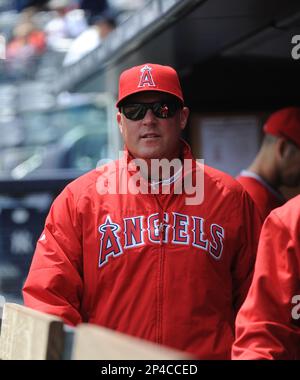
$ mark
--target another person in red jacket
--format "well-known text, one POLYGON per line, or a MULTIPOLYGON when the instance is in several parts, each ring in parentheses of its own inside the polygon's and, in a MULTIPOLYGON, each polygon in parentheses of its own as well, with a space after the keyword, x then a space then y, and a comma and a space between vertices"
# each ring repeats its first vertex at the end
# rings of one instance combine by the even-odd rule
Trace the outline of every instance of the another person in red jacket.
POLYGON ((277 111, 270 116, 264 126, 264 130, 265 136, 260 151, 253 162, 248 169, 241 172, 237 179, 243 186, 251 196, 259 210, 264 220, 273 208, 279 207, 285 203, 284 197, 280 191, 280 186, 295 187, 300 185, 300 108, 296 107, 288 107, 277 111))
POLYGON ((271 212, 264 224, 260 239, 253 281, 245 302, 239 311, 236 322, 236 340, 233 347, 233 359, 300 359, 300 194, 283 206, 271 212))
POLYGON ((73 325, 84 322, 97 324, 148 340, 189 352, 203 359, 229 359, 234 338, 234 322, 236 314, 246 295, 251 281, 261 223, 260 218, 251 199, 241 186, 229 176, 212 168, 204 166, 193 158, 190 148, 180 137, 188 118, 189 110, 185 105, 177 73, 172 67, 149 63, 125 70, 120 77, 117 120, 124 139, 126 150, 122 158, 92 171, 69 184, 54 202, 46 221, 45 228, 38 242, 30 271, 23 290, 25 304, 33 308, 62 317, 66 323, 73 325), (161 170, 154 166, 161 162, 161 170))

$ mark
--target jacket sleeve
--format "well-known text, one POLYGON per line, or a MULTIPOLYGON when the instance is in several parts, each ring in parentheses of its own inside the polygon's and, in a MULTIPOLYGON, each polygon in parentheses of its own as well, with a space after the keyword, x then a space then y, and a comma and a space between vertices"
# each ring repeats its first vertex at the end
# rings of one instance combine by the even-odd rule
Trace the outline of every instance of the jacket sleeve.
POLYGON ((258 251, 254 277, 246 300, 239 312, 236 321, 236 340, 233 346, 232 355, 233 359, 296 359, 295 347, 299 350, 300 334, 295 322, 292 318, 292 299, 299 291, 298 263, 293 240, 288 230, 282 223, 275 212, 272 212, 266 220, 262 230, 258 251))
POLYGON ((29 273, 24 285, 23 290, 24 304, 34 309, 61 317, 68 324, 75 325, 81 322, 80 305, 81 301, 83 284, 82 279, 82 262, 81 229, 79 220, 72 192, 66 187, 64 191, 57 197, 53 204, 47 217, 44 229, 37 243, 29 273))
POLYGON ((241 199, 241 205, 239 209, 239 217, 236 221, 236 223, 240 223, 240 229, 236 239, 240 242, 239 247, 236 252, 235 259, 232 265, 232 279, 233 299, 233 303, 235 314, 235 316, 245 299, 247 295, 253 276, 255 262, 258 243, 262 225, 262 219, 254 203, 247 192, 243 191, 241 199))

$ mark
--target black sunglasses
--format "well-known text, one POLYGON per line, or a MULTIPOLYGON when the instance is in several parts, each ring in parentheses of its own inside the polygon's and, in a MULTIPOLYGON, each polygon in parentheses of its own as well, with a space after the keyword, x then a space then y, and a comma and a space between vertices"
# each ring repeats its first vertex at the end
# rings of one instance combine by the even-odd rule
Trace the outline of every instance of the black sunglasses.
POLYGON ((125 104, 120 106, 120 111, 124 114, 126 118, 135 121, 140 120, 144 118, 148 109, 151 109, 155 116, 163 119, 173 117, 176 113, 178 109, 182 108, 182 104, 177 101, 160 101, 162 102, 146 103, 137 103, 125 104))

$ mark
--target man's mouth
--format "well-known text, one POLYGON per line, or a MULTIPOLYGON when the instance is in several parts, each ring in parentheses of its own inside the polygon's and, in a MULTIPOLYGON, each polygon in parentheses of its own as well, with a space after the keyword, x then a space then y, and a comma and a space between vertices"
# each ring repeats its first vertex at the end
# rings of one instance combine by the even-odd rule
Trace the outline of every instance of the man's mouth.
POLYGON ((155 133, 147 133, 145 134, 144 134, 140 137, 144 139, 158 138, 161 136, 155 133))

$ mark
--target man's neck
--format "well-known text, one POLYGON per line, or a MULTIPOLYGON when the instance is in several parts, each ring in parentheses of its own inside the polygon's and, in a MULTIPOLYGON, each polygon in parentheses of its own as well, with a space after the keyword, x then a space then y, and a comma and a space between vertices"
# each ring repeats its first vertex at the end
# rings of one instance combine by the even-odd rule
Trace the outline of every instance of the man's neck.
POLYGON ((273 164, 270 161, 266 160, 265 161, 263 157, 258 157, 250 166, 247 170, 252 172, 259 176, 268 184, 273 188, 273 189, 278 190, 280 186, 280 182, 279 177, 277 174, 277 171, 273 164))
MULTIPOLYGON (((168 157, 169 158, 164 157, 147 159, 139 158, 138 160, 144 161, 146 165, 142 165, 139 167, 141 176, 146 179, 150 182, 160 182, 171 178, 177 175, 180 170, 181 172, 183 160, 183 147, 181 144, 176 152, 168 157)), ((133 158, 137 160, 134 156, 133 158)))

